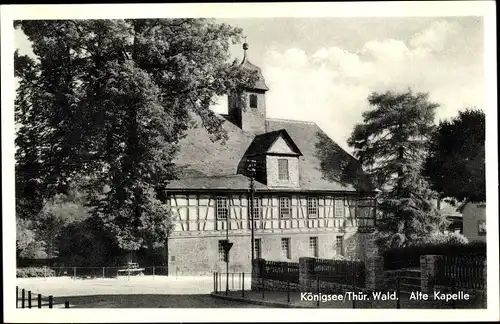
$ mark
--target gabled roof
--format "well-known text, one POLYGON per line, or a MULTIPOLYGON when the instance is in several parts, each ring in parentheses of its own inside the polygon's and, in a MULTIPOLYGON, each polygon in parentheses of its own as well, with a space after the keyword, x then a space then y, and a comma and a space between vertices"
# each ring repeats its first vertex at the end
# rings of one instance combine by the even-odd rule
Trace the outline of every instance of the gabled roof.
MULTIPOLYGON (((358 161, 345 151, 332 140, 313 122, 266 119, 267 132, 279 134, 288 134, 298 151, 302 154, 299 158, 300 177, 299 182, 300 186, 299 190, 354 192, 366 178, 358 161)), ((221 142, 212 142, 206 130, 202 127, 198 126, 188 130, 187 136, 180 141, 180 150, 174 161, 179 170, 179 180, 174 181, 167 185, 167 189, 193 189, 199 185, 204 188, 211 180, 214 186, 218 183, 229 184, 228 176, 238 175, 238 167, 248 149, 254 141, 255 136, 242 130, 226 120, 222 125, 228 134, 228 139, 225 144, 221 142)), ((234 185, 238 187, 242 177, 230 178, 234 185)), ((268 135, 263 137, 266 143, 277 135, 268 135)))
POLYGON ((269 132, 255 136, 255 137, 248 149, 245 153, 246 156, 261 155, 266 154, 273 145, 279 138, 283 138, 292 150, 296 156, 301 156, 302 154, 300 150, 285 129, 282 129, 270 132, 269 132))

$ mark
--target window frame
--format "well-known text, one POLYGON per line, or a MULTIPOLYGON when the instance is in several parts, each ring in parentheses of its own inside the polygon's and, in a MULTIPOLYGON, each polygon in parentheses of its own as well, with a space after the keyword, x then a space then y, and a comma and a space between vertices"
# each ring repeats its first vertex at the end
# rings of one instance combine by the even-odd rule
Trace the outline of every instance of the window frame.
MULTIPOLYGON (((249 204, 249 208, 251 213, 251 219, 256 220, 260 220, 261 218, 261 201, 260 197, 256 197, 254 196, 253 202, 253 206, 250 206, 250 204, 249 204), (257 214, 255 214, 255 211, 257 211, 257 214)), ((249 199, 249 201, 250 203, 251 199, 249 199)))
POLYGON ((334 217, 337 218, 344 218, 345 216, 345 199, 343 198, 341 199, 337 197, 334 197, 334 217), (339 209, 341 211, 341 215, 340 217, 338 213, 339 209), (340 206, 337 205, 339 202, 340 206))
POLYGON ((314 196, 309 196, 306 201, 307 215, 308 218, 318 218, 318 209, 319 201, 318 197, 314 196), (314 204, 315 205, 311 207, 310 204, 312 201, 314 204), (314 213, 311 213, 311 210, 314 210, 314 213))
POLYGON ((291 260, 291 240, 288 236, 288 238, 281 238, 280 243, 281 241, 281 245, 280 252, 281 256, 288 260, 291 260), (286 241, 286 246, 284 246, 284 244, 286 241))
POLYGON ((229 217, 230 210, 229 207, 229 198, 224 196, 217 196, 216 199, 215 203, 216 211, 216 219, 219 220, 227 220, 229 217), (224 201, 225 203, 225 207, 219 206, 219 201, 224 201), (226 212, 225 217, 224 217, 218 213, 223 211, 224 209, 226 212))
POLYGON ((285 196, 281 196, 278 198, 278 202, 279 206, 278 205, 279 211, 279 215, 280 219, 290 219, 291 217, 291 197, 285 196), (287 203, 287 207, 283 207, 282 205, 284 205, 281 203, 286 201, 287 203), (285 215, 282 211, 287 210, 286 216, 283 215, 285 215))
POLYGON ((262 258, 262 239, 260 238, 255 238, 254 241, 254 252, 255 258, 262 258))
POLYGON ((257 94, 255 94, 251 93, 250 95, 249 93, 249 107, 252 108, 258 108, 258 98, 257 94), (252 105, 253 102, 256 105, 252 105))
POLYGON ((335 247, 336 255, 344 256, 344 236, 342 235, 337 235, 336 238, 336 245, 335 247), (340 249, 340 254, 339 252, 340 249))
POLYGON ((319 240, 317 236, 313 236, 315 237, 309 237, 309 256, 312 257, 317 258, 319 257, 319 253, 318 242, 319 240), (310 244, 313 243, 314 241, 314 244, 310 244))
POLYGON ((478 236, 486 236, 486 221, 484 220, 478 220, 477 223, 477 230, 478 236))
POLYGON ((278 167, 278 180, 281 181, 290 181, 289 162, 289 160, 285 158, 279 158, 277 159, 278 167), (285 172, 284 172, 286 169, 286 178, 282 177, 282 174, 283 176, 285 172), (284 166, 286 166, 287 167, 283 169, 283 165, 280 163, 283 163, 284 161, 284 166))
POLYGON ((218 261, 221 262, 227 262, 226 255, 224 251, 223 244, 222 244, 224 240, 219 240, 218 243, 218 261))

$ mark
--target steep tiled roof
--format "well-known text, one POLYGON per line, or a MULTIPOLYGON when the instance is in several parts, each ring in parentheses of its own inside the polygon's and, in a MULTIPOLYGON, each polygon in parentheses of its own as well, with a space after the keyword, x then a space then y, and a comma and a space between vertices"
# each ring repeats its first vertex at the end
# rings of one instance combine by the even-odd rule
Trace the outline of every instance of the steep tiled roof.
MULTIPOLYGON (((203 127, 197 127, 189 130, 187 136, 180 141, 181 149, 174 162, 180 169, 180 179, 170 183, 166 188, 173 189, 197 189, 235 186, 235 190, 241 186, 248 185, 248 180, 244 181, 244 176, 240 175, 232 177, 238 173, 238 165, 253 141, 255 136, 242 130, 230 122, 224 122, 223 127, 227 132, 229 138, 225 144, 211 141, 207 132, 203 127)), ((285 129, 302 154, 299 158, 300 176, 300 190, 345 191, 355 191, 355 186, 364 180, 358 161, 333 142, 315 123, 308 122, 267 119, 266 125, 268 132, 285 129)))
POLYGON ((288 143, 292 148, 296 155, 302 155, 302 154, 289 135, 284 128, 279 130, 273 131, 258 135, 254 139, 246 152, 246 155, 257 155, 266 153, 276 141, 280 137, 285 138, 288 143))
POLYGON ((357 170, 359 163, 332 140, 313 122, 297 121, 273 119, 267 119, 266 126, 268 131, 280 129, 285 129, 303 154, 299 159, 300 167, 300 187, 307 190, 355 191, 354 184, 357 170))
MULTIPOLYGON (((177 189, 204 189, 221 190, 219 189, 228 190, 248 190, 249 186, 249 180, 246 176, 242 175, 220 175, 217 176, 185 178, 181 180, 176 180, 171 182, 168 187, 170 190, 177 189)), ((268 189, 265 185, 255 181, 255 187, 257 190, 262 189, 268 189)))

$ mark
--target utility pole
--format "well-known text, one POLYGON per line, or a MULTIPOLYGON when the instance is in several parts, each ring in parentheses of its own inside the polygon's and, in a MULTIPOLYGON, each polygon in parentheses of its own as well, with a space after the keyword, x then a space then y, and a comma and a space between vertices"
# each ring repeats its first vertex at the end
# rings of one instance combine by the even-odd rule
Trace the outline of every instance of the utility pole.
POLYGON ((250 209, 251 231, 251 255, 252 265, 255 258, 255 248, 254 243, 255 245, 254 234, 254 208, 253 210, 254 204, 254 193, 255 189, 254 180, 256 169, 256 161, 252 159, 253 160, 249 160, 249 164, 250 186, 250 209))

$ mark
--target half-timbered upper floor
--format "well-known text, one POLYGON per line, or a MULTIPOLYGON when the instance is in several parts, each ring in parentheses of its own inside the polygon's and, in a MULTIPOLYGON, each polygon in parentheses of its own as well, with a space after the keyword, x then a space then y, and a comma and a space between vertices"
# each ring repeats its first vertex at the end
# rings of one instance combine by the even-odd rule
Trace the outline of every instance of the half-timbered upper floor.
POLYGON ((361 198, 351 195, 336 194, 276 193, 256 193, 253 198, 247 193, 232 193, 220 191, 211 193, 170 193, 168 200, 174 214, 174 235, 225 235, 226 231, 230 231, 230 235, 239 234, 248 234, 253 220, 256 233, 337 231, 363 229, 375 226, 375 207, 373 199, 361 198))

